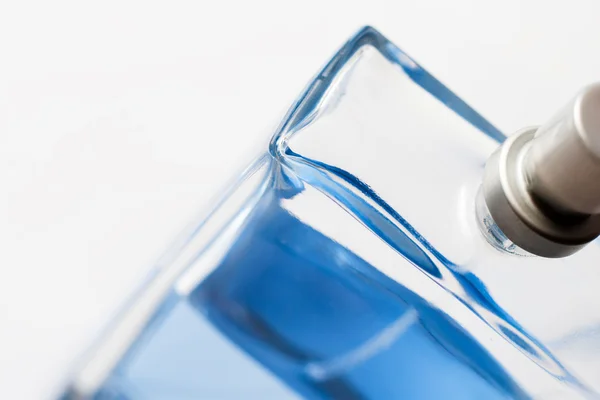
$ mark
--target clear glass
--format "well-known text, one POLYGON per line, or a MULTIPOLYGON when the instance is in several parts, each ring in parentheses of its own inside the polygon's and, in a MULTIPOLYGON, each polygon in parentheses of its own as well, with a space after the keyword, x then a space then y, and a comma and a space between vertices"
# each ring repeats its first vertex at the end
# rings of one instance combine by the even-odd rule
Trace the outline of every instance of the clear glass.
POLYGON ((564 261, 518 256, 493 246, 480 233, 475 200, 486 160, 505 136, 373 28, 366 27, 351 38, 313 80, 283 120, 264 153, 233 184, 207 219, 191 228, 183 241, 168 253, 151 281, 137 294, 81 364, 63 398, 68 399, 213 399, 254 398, 367 399, 416 398, 420 399, 595 398, 600 388, 600 297, 596 290, 600 281, 600 247, 597 242, 564 261))

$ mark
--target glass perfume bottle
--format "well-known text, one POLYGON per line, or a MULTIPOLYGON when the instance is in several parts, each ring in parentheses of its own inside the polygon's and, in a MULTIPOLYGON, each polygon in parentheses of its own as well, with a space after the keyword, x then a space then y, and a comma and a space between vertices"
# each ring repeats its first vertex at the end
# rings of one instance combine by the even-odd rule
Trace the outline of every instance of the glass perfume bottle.
POLYGON ((481 190, 487 160, 507 137, 374 29, 367 26, 350 39, 314 78, 288 112, 266 148, 225 193, 212 212, 189 231, 184 243, 168 252, 167 260, 82 360, 63 399, 391 399, 597 398, 600 391, 600 248, 597 241, 566 258, 539 258, 515 243, 481 190))

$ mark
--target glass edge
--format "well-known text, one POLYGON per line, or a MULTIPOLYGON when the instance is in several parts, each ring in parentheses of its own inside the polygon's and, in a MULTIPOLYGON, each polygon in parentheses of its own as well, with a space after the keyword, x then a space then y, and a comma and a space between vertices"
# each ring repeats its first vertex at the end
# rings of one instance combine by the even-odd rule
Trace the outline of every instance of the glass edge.
MULTIPOLYGON (((148 275, 130 293, 116 310, 115 314, 103 325, 99 334, 92 339, 87 349, 74 361, 62 382, 55 389, 52 398, 63 400, 81 400, 93 398, 95 392, 103 385, 110 373, 127 353, 141 332, 152 320, 162 301, 168 294, 171 287, 186 268, 174 270, 174 262, 185 249, 190 246, 193 239, 233 195, 241 185, 257 173, 260 168, 266 164, 270 156, 263 152, 253 156, 252 160, 242 170, 238 170, 201 213, 195 217, 171 243, 166 246, 166 250, 151 267, 148 275)), ((214 235, 218 235, 223 226, 220 226, 214 235)), ((197 250, 198 256, 205 248, 197 250)))
POLYGON ((269 145, 269 152, 278 159, 285 152, 288 139, 294 133, 314 120, 318 116, 319 108, 328 91, 349 61, 362 48, 368 45, 373 47, 392 63, 400 67, 410 79, 484 134, 501 144, 506 138, 504 134, 453 92, 378 31, 370 26, 364 26, 342 46, 310 82, 301 94, 289 109, 273 136, 269 145))

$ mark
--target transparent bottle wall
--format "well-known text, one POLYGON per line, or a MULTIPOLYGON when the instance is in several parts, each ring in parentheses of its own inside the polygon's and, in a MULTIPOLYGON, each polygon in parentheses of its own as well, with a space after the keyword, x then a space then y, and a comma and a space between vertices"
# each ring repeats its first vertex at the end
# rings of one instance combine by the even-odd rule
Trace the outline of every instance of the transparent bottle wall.
POLYGON ((412 399, 595 398, 600 388, 600 296, 594 291, 600 281, 600 248, 596 242, 568 259, 550 260, 499 252, 480 235, 474 204, 486 160, 504 136, 376 31, 367 27, 344 46, 310 85, 290 111, 267 149, 231 188, 207 221, 190 231, 188 240, 172 251, 169 262, 134 300, 83 362, 64 398, 127 399, 225 399, 250 398, 373 399, 406 398, 412 399))

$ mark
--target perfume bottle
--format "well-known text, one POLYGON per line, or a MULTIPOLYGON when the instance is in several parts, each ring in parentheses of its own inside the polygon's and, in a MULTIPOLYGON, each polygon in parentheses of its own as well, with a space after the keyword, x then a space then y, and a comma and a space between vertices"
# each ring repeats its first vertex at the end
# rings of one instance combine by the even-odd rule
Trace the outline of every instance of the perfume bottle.
MULTIPOLYGON (((151 281, 138 293, 79 364, 63 399, 388 399, 395 398, 420 399, 597 398, 600 391, 600 250, 594 223, 578 224, 599 209, 591 199, 581 201, 586 207, 574 207, 564 192, 569 178, 547 190, 542 172, 556 164, 555 137, 572 138, 578 122, 531 128, 506 140, 506 136, 373 28, 364 27, 342 47, 307 86, 274 133, 268 146, 228 189, 209 216, 192 227, 183 243, 170 251, 151 281), (523 148, 533 150, 530 168, 507 162, 507 153, 525 154, 523 148), (568 232, 564 237, 531 225, 527 217, 533 215, 548 226, 568 232), (526 176, 509 180, 521 189, 506 188, 506 176, 526 176), (527 190, 531 176, 538 186, 544 190, 527 190), (513 202, 532 206, 517 212, 513 202), (533 139, 549 143, 544 148, 531 143, 533 139), (530 173, 516 174, 514 164, 530 173)), ((572 151, 596 161, 571 139, 572 151)))

